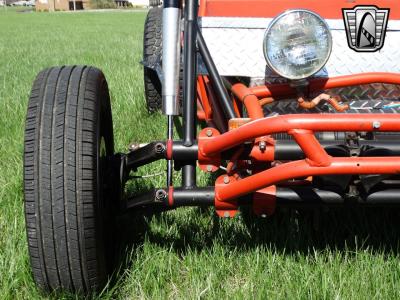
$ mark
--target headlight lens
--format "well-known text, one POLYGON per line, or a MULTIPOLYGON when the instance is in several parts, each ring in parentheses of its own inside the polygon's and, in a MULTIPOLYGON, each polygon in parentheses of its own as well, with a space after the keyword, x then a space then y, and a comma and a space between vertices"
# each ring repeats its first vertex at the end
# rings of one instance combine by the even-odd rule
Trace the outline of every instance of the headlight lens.
POLYGON ((326 63, 331 53, 332 43, 331 35, 328 27, 325 21, 319 16, 311 11, 303 10, 293 10, 282 13, 272 21, 265 34, 264 41, 264 54, 270 68, 276 72, 280 76, 293 80, 298 80, 306 78, 318 72, 326 63))

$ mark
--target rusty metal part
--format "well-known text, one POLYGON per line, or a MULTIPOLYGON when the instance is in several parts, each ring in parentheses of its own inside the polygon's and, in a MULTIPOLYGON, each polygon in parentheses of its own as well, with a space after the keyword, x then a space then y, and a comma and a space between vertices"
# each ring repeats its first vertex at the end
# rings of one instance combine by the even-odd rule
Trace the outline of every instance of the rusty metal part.
POLYGON ((320 104, 321 101, 325 101, 331 105, 336 111, 341 112, 345 111, 345 110, 349 109, 349 105, 345 104, 339 104, 340 98, 341 97, 335 96, 333 97, 327 94, 323 93, 311 100, 307 100, 303 98, 305 97, 300 97, 298 98, 298 102, 299 106, 305 109, 311 109, 315 107, 320 104))
POLYGON ((275 101, 276 100, 272 97, 265 97, 267 98, 260 99, 259 102, 260 105, 263 106, 267 104, 269 104, 275 101))
POLYGON ((327 101, 336 111, 341 112, 342 112, 349 109, 350 108, 348 104, 340 104, 341 99, 338 95, 332 97, 328 100, 327 101))

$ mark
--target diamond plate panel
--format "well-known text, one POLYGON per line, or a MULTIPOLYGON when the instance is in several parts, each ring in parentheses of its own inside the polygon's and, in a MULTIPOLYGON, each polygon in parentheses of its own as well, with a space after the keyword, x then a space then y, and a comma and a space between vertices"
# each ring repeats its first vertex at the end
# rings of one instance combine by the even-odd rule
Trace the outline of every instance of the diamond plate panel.
MULTIPOLYGON (((276 77, 266 66, 262 48, 264 34, 267 27, 271 20, 270 18, 234 18, 206 17, 201 20, 203 34, 213 58, 221 75, 228 76, 242 76, 256 78, 265 78, 269 81, 273 81, 276 77)), ((359 53, 354 51, 348 47, 345 30, 344 29, 343 20, 326 20, 331 29, 333 41, 332 53, 330 58, 324 69, 315 76, 321 77, 347 75, 356 73, 371 72, 400 72, 400 22, 396 21, 389 21, 387 34, 384 47, 380 51, 373 53, 359 53)))
MULTIPOLYGON (((339 95, 344 103, 348 104, 351 108, 342 113, 400 113, 400 107, 388 108, 383 109, 382 106, 397 103, 400 99, 400 86, 389 84, 373 83, 375 84, 362 85, 350 87, 331 89, 332 90, 314 92, 309 98, 313 98, 324 92, 333 96, 339 95)), ((279 100, 263 107, 265 116, 278 113, 279 114, 321 113, 337 113, 334 108, 325 102, 314 108, 309 110, 299 107, 296 99, 286 99, 282 100, 279 100)))
MULTIPOLYGON (((289 99, 287 100, 281 100, 268 104, 263 107, 264 115, 266 116, 290 114, 318 113, 338 113, 328 103, 324 103, 314 108, 310 109, 306 109, 299 107, 297 101, 293 99, 289 99)), ((392 102, 388 100, 358 100, 348 102, 351 108, 341 113, 349 114, 362 113, 378 113, 387 114, 400 113, 400 108, 398 107, 383 109, 381 106, 391 104, 392 102)))
POLYGON ((350 87, 338 88, 325 91, 329 94, 334 95, 340 95, 343 101, 349 102, 353 101, 370 100, 379 100, 400 101, 400 86, 398 85, 375 83, 374 84, 362 85, 350 87))

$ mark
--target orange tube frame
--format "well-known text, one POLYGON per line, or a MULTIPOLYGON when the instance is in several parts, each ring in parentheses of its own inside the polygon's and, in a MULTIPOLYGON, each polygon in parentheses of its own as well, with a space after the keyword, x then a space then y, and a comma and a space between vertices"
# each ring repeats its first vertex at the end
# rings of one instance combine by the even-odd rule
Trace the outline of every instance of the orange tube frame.
POLYGON ((329 166, 313 166, 307 160, 299 160, 283 164, 242 179, 222 186, 216 186, 215 191, 215 195, 216 201, 230 201, 247 194, 278 183, 285 180, 302 177, 322 175, 345 174, 398 174, 400 170, 400 157, 359 157, 355 158, 351 157, 331 157, 329 166))
POLYGON ((292 130, 299 129, 309 130, 314 132, 319 131, 336 131, 340 132, 351 131, 391 131, 393 132, 400 131, 400 119, 397 115, 391 114, 320 114, 301 114, 297 115, 283 115, 275 117, 265 118, 252 121, 238 128, 215 137, 199 144, 199 150, 203 156, 210 156, 226 150, 235 146, 254 139, 258 137, 277 133, 288 132, 292 130), (379 121, 379 128, 374 128, 374 122, 376 127, 379 121))
POLYGON ((229 201, 241 196, 278 183, 285 180, 306 176, 342 174, 400 174, 400 157, 354 157, 338 158, 329 156, 312 133, 319 131, 400 131, 400 120, 396 115, 370 114, 335 115, 334 119, 330 114, 322 115, 304 114, 302 115, 286 115, 255 120, 238 128, 205 141, 199 140, 199 150, 203 157, 209 157, 247 141, 263 136, 275 133, 286 132, 292 135, 305 154, 306 159, 287 163, 277 166, 232 183, 216 187, 216 201, 229 201))
MULTIPOLYGON (((400 84, 400 73, 372 72, 370 73, 365 73, 341 76, 329 78, 315 78, 309 80, 309 91, 311 92, 343 87, 352 86, 375 83, 400 84)), ((248 88, 248 93, 260 98, 271 97, 269 96, 278 97, 295 95, 296 91, 290 84, 274 84, 266 86, 265 85, 248 88)))
MULTIPOLYGON (((216 203, 233 200, 241 196, 276 184, 283 181, 300 177, 339 174, 400 174, 400 157, 333 157, 328 155, 315 137, 313 132, 328 131, 336 131, 340 132, 351 131, 390 131, 395 132, 400 130, 400 120, 397 115, 387 114, 313 114, 285 115, 267 118, 260 117, 262 110, 258 100, 259 97, 282 96, 288 96, 296 92, 289 84, 283 84, 248 88, 241 84, 233 85, 232 92, 246 105, 249 115, 253 121, 233 130, 206 140, 199 140, 199 156, 212 158, 221 152, 248 141, 273 134, 285 132, 292 135, 305 154, 306 159, 285 163, 250 176, 224 185, 216 185, 215 190, 216 203)), ((400 84, 400 74, 388 73, 368 73, 325 79, 311 79, 309 85, 309 91, 317 91, 340 87, 374 83, 400 84)))

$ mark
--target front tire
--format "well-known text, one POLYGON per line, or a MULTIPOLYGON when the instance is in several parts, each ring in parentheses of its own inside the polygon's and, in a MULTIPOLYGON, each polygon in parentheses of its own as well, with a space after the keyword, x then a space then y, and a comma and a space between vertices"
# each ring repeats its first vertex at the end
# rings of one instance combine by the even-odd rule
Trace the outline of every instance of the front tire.
POLYGON ((25 131, 24 166, 24 186, 26 226, 30 259, 34 279, 39 286, 47 291, 62 289, 73 292, 89 293, 101 289, 107 281, 107 276, 111 269, 110 259, 111 247, 108 231, 112 223, 112 217, 109 198, 105 188, 107 158, 113 154, 113 134, 110 101, 107 84, 103 73, 96 68, 83 66, 55 67, 42 71, 35 80, 29 101, 25 131))

